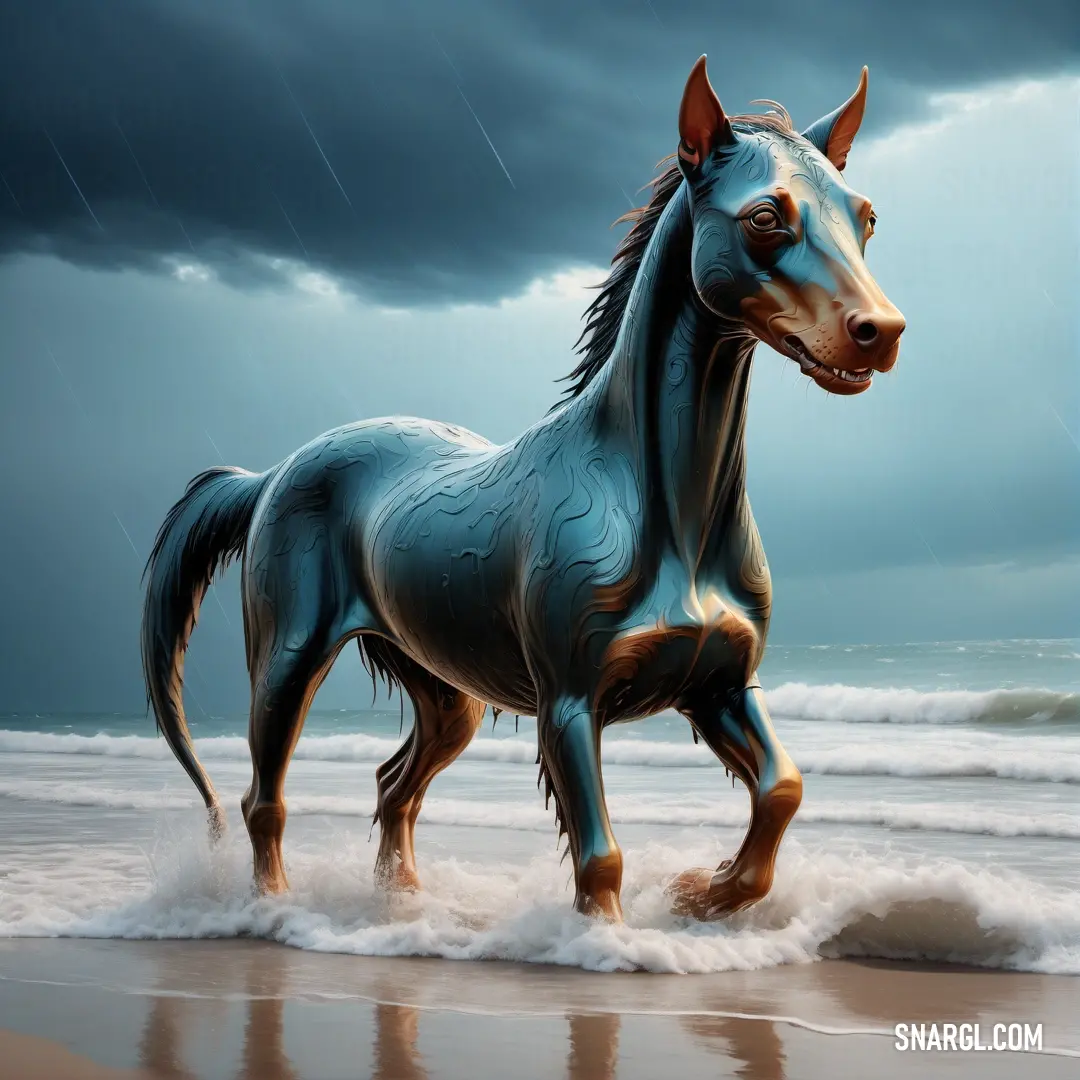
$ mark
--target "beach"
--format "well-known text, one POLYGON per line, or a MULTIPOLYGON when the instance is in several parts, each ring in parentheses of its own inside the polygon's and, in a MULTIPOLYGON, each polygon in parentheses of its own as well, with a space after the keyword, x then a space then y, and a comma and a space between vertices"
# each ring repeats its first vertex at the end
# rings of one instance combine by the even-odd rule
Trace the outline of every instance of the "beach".
POLYGON ((14 1078, 247 1080, 288 1078, 402 1080, 512 1076, 602 1080, 684 1075, 734 1076, 754 1080, 802 1077, 1074 1076, 1079 1055, 1075 984, 1068 978, 896 963, 841 961, 694 977, 590 973, 552 966, 317 955, 264 942, 55 942, 7 942, 0 946, 0 1000, 5 1029, 0 1036, 0 1076, 14 1078), (892 1030, 897 1021, 939 1023, 949 1018, 980 1023, 986 1041, 995 1021, 1043 1023, 1044 1053, 898 1052, 892 1030))
POLYGON ((615 832, 625 852, 622 927, 577 916, 551 810, 536 789, 536 722, 488 716, 483 732, 428 793, 416 832, 423 892, 388 897, 372 884, 374 769, 399 745, 401 714, 385 701, 349 713, 313 709, 288 776, 285 854, 291 890, 278 898, 252 895, 250 849, 236 805, 250 775, 243 716, 191 713, 197 749, 224 798, 230 830, 213 848, 196 794, 147 716, 8 714, 0 723, 0 1074, 18 1078, 278 1077, 657 1077, 673 1072, 756 1078, 858 1076, 1072 1076, 1080 1066, 1080 982, 1080 641, 1024 641, 773 648, 761 676, 778 733, 806 777, 805 801, 782 847, 773 891, 762 903, 709 925, 672 915, 664 887, 676 872, 731 856, 746 829, 747 799, 673 713, 608 731, 603 744, 604 776, 615 832), (986 1045, 996 1023, 1041 1025, 1042 1052, 897 1051, 895 1025, 978 1023, 986 1045))

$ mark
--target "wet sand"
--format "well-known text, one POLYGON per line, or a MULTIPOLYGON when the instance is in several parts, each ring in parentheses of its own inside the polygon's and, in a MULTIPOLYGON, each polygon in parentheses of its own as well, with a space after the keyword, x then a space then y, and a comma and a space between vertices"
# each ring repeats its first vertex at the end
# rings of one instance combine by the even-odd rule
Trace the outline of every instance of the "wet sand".
POLYGON ((534 965, 323 955, 256 941, 133 942, 57 940, 0 940, 0 1078, 7 1080, 350 1080, 484 1080, 498 1077, 627 1080, 688 1075, 766 1080, 844 1077, 875 1078, 973 1075, 1003 1079, 1080 1076, 1080 981, 1074 978, 894 963, 842 961, 704 976, 598 973, 534 965), (1072 1051, 1072 1057, 1052 1053, 898 1052, 893 1029, 897 1022, 979 1022, 986 1042, 994 1022, 1042 1023, 1044 1051, 1072 1051))

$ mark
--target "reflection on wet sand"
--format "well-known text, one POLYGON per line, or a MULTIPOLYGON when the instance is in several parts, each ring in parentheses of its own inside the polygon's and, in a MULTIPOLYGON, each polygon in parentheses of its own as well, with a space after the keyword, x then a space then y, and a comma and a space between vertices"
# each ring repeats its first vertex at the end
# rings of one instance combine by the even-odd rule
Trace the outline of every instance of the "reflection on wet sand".
POLYGON ((253 952, 245 970, 246 991, 249 998, 248 1002, 241 1064, 235 1080, 297 1080, 297 1075, 284 1049, 284 1007, 287 994, 287 983, 284 967, 271 950, 253 952))
MULTIPOLYGON (((246 1014, 242 1048, 235 1080, 298 1080, 299 1074, 284 1047, 284 1009, 293 989, 287 985, 287 966, 273 950, 253 950, 245 956, 242 974, 246 1014)), ((196 1030, 204 1020, 208 1003, 219 1020, 224 1002, 177 996, 163 984, 161 996, 153 996, 142 1032, 139 1058, 142 1066, 160 1080, 198 1080, 199 1072, 183 1059, 197 1040, 196 1030)), ((385 1000, 400 994, 401 986, 375 984, 373 996, 382 1001, 372 1006, 374 1036, 371 1050, 372 1080, 428 1080, 428 1071, 418 1045, 424 1010, 400 1001, 385 1000)), ((567 1014, 568 1029, 567 1080, 616 1080, 621 1016, 616 1013, 567 1014)), ((754 1080, 771 1080, 773 1073, 753 1072, 744 1074, 754 1080)), ((367 1005, 358 1001, 357 1008, 363 1010, 367 1005)))
MULTIPOLYGON (((1049 1048, 1080 1051, 1075 1022, 1075 980, 931 965, 848 961, 700 977, 615 975, 522 965, 483 965, 424 959, 329 956, 257 942, 85 943, 67 940, 0 943, 0 1015, 12 1030, 0 1033, 0 1076, 133 1078, 134 1050, 148 1080, 296 1080, 312 1077, 436 1080, 454 1075, 495 1080, 510 1062, 516 1075, 560 1076, 569 1080, 634 1080, 671 1075, 735 1075, 745 1080, 783 1080, 810 1075, 925 1076, 918 1059, 894 1056, 893 1025, 953 1019, 983 1023, 1019 1021, 1043 1024, 1049 1048), (65 1062, 64 1067, 33 1071, 10 1063, 21 1052, 21 1061, 65 1062), (113 1070, 79 1073, 74 1061, 111 1061, 113 1070), (100 1017, 100 1023, 70 1022, 72 1017, 100 1017)), ((1025 1077, 1075 1076, 1075 1061, 1033 1054, 1023 1061, 1025 1077)), ((959 1071, 1011 1080, 1010 1061, 984 1055, 959 1071)))
MULTIPOLYGON (((786 1080, 786 1054, 776 1023, 766 1019, 743 1019, 732 1017, 698 1016, 681 1017, 681 1026, 700 1045, 712 1052, 740 1062, 733 1074, 743 1080, 786 1080)), ((740 1011, 751 1013, 766 1013, 770 1011, 759 1002, 746 1002, 740 1011)))
POLYGON ((375 1010, 374 1069, 371 1080, 427 1080, 427 1073, 417 1047, 420 1011, 410 1006, 394 1004, 377 1004, 375 1010))
MULTIPOLYGON (((370 1045, 354 1044, 349 1052, 375 1080, 428 1080, 440 1074, 441 1061, 421 1053, 426 1027, 433 1046, 440 1045, 448 1022, 445 1008, 467 1001, 480 1017, 489 1006, 495 1015, 518 1006, 522 1016, 537 1008, 549 1018, 554 1010, 566 1016, 567 1044, 565 1074, 570 1080, 616 1080, 619 1074, 620 1014, 597 1012, 599 984, 594 977, 581 976, 571 993, 547 972, 486 969, 480 979, 470 967, 451 975, 445 966, 423 962, 395 967, 377 960, 351 964, 320 958, 318 971, 309 957, 271 947, 231 949, 230 962, 214 989, 243 1000, 243 1039, 233 1080, 297 1080, 303 1070, 285 1053, 285 1006, 319 992, 328 982, 354 1001, 356 1023, 350 1022, 351 1039, 367 1039, 369 1017, 374 1027, 370 1045)), ((783 973, 731 973, 691 1000, 679 985, 661 981, 673 1013, 686 1010, 677 1023, 698 1046, 724 1059, 741 1080, 785 1080, 789 1068, 786 1026, 769 1016, 801 1016, 844 1027, 889 1029, 900 1020, 919 1022, 955 1015, 985 1022, 1020 1016, 1051 1022, 1054 1014, 1053 986, 1037 976, 1005 975, 923 965, 879 964, 867 961, 816 965, 783 973), (751 1014, 755 1019, 741 1019, 724 1013, 751 1014)), ((222 1021, 238 1009, 226 999, 205 996, 205 970, 200 952, 171 950, 147 1014, 139 1046, 139 1062, 159 1080, 198 1080, 207 1063, 230 1051, 218 1041, 234 1027, 222 1021), (204 1041, 212 1031, 216 1046, 212 1050, 204 1041)), ((604 982, 605 1003, 640 1001, 622 983, 616 995, 604 982)))
POLYGON ((283 1041, 283 1019, 284 999, 254 999, 249 1002, 241 1065, 237 1073, 237 1080, 297 1080, 297 1074, 284 1050, 283 1041))
POLYGON ((621 1019, 616 1013, 589 1015, 570 1015, 569 1020, 569 1036, 570 1048, 567 1066, 568 1080, 615 1080, 618 1057, 618 1042, 621 1019))
POLYGON ((139 1062, 152 1074, 165 1080, 197 1080, 183 1063, 181 1052, 182 1044, 182 1023, 184 1007, 191 1003, 174 997, 154 997, 144 1026, 139 1048, 139 1062))
POLYGON ((699 1045, 740 1063, 734 1074, 746 1080, 785 1080, 787 1060, 782 1034, 788 1027, 767 1018, 775 1015, 814 1016, 806 1002, 833 1003, 821 1020, 841 1027, 854 1026, 875 1030, 890 1030, 898 1021, 931 1022, 954 1016, 985 1022, 1020 1016, 1050 1016, 1051 1003, 1039 1009, 1048 984, 1039 977, 945 965, 867 961, 820 964, 786 973, 786 983, 777 986, 775 996, 755 995, 748 983, 776 977, 768 973, 730 974, 723 992, 705 996, 700 1006, 711 1013, 738 1012, 763 1019, 739 1019, 735 1017, 688 1015, 680 1019, 681 1026, 699 1045), (888 977, 875 977, 880 970, 888 977))
MULTIPOLYGON (((245 988, 248 1000, 242 1052, 236 1080, 297 1080, 298 1076, 284 1049, 285 970, 270 951, 254 951, 249 955, 245 971, 245 988)), ((164 1080, 196 1080, 196 1076, 182 1060, 181 1048, 189 1042, 183 1029, 190 1024, 203 1001, 166 996, 155 996, 146 1020, 140 1045, 140 1062, 146 1069, 164 1080)))

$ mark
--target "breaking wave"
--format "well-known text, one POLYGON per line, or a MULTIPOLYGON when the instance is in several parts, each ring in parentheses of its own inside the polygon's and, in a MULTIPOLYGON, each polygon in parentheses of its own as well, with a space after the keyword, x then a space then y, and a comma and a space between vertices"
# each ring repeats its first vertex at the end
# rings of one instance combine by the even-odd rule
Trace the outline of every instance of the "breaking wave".
POLYGON ((211 851, 200 838, 162 844, 149 855, 73 847, 60 875, 48 860, 28 852, 13 861, 0 894, 0 935, 143 939, 260 937, 305 950, 348 954, 522 961, 603 971, 706 972, 755 969, 850 955, 946 961, 1020 970, 1080 974, 1080 910, 1073 895, 1011 875, 969 869, 952 860, 885 859, 861 852, 842 854, 789 841, 781 853, 775 886, 766 900, 726 921, 703 925, 671 915, 663 887, 678 871, 715 860, 711 846, 680 848, 657 844, 627 852, 623 896, 627 925, 613 926, 576 916, 556 854, 519 867, 477 865, 446 859, 424 862, 425 892, 390 898, 372 888, 372 848, 344 837, 336 840, 333 853, 292 845, 288 854, 292 891, 280 897, 254 897, 250 887, 250 849, 239 837, 211 851))
POLYGON ((905 688, 866 688, 840 684, 822 685, 786 683, 767 693, 770 709, 778 716, 794 719, 857 723, 933 724, 1080 724, 1080 694, 1044 689, 1002 689, 987 691, 948 690, 928 692, 905 688))
MULTIPOLYGON (((899 743, 877 740, 834 747, 801 747, 791 750, 800 769, 806 774, 938 778, 986 777, 1041 782, 1080 783, 1080 753, 1055 745, 1015 745, 1004 737, 993 742, 899 743)), ((0 753, 45 753, 167 760, 173 755, 163 739, 139 736, 84 735, 0 730, 0 753)), ((710 751, 689 741, 678 743, 636 738, 608 738, 603 745, 604 764, 634 767, 721 767, 710 751)), ((293 756, 297 760, 337 762, 383 762, 397 749, 401 740, 360 734, 302 737, 293 756)), ((526 738, 480 738, 475 739, 462 756, 466 760, 533 765, 536 760, 536 743, 526 738)), ((198 755, 205 760, 250 761, 247 740, 238 736, 220 736, 197 740, 198 755)))

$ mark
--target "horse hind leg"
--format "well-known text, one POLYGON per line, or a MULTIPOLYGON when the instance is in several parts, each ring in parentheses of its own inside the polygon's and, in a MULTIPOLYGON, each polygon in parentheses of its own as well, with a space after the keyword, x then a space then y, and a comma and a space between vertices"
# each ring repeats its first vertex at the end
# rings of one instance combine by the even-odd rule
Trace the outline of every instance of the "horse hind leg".
POLYGON ((302 728, 310 700, 321 679, 319 673, 322 663, 308 656, 291 654, 284 650, 276 650, 268 662, 253 678, 255 682, 249 732, 253 770, 252 783, 241 799, 241 807, 253 849, 254 875, 257 891, 264 893, 279 893, 289 888, 282 853, 282 840, 286 818, 286 806, 283 791, 288 764, 302 728))
POLYGON ((303 589, 287 586, 298 579, 285 564, 245 585, 245 624, 252 691, 249 738, 253 769, 252 783, 240 802, 253 850, 256 890, 265 893, 279 893, 289 888, 281 849, 286 817, 284 779, 311 702, 342 646, 357 631, 344 627, 325 576, 316 571, 327 564, 316 558, 307 564, 303 589))
POLYGON ((376 880, 381 886, 394 890, 414 890, 420 887, 415 861, 414 840, 415 826, 426 791, 434 777, 459 756, 479 729, 485 709, 485 704, 442 681, 383 639, 370 639, 361 643, 370 657, 400 683, 412 702, 415 716, 412 731, 404 743, 376 772, 378 791, 376 818, 380 825, 380 843, 376 863, 376 880))

